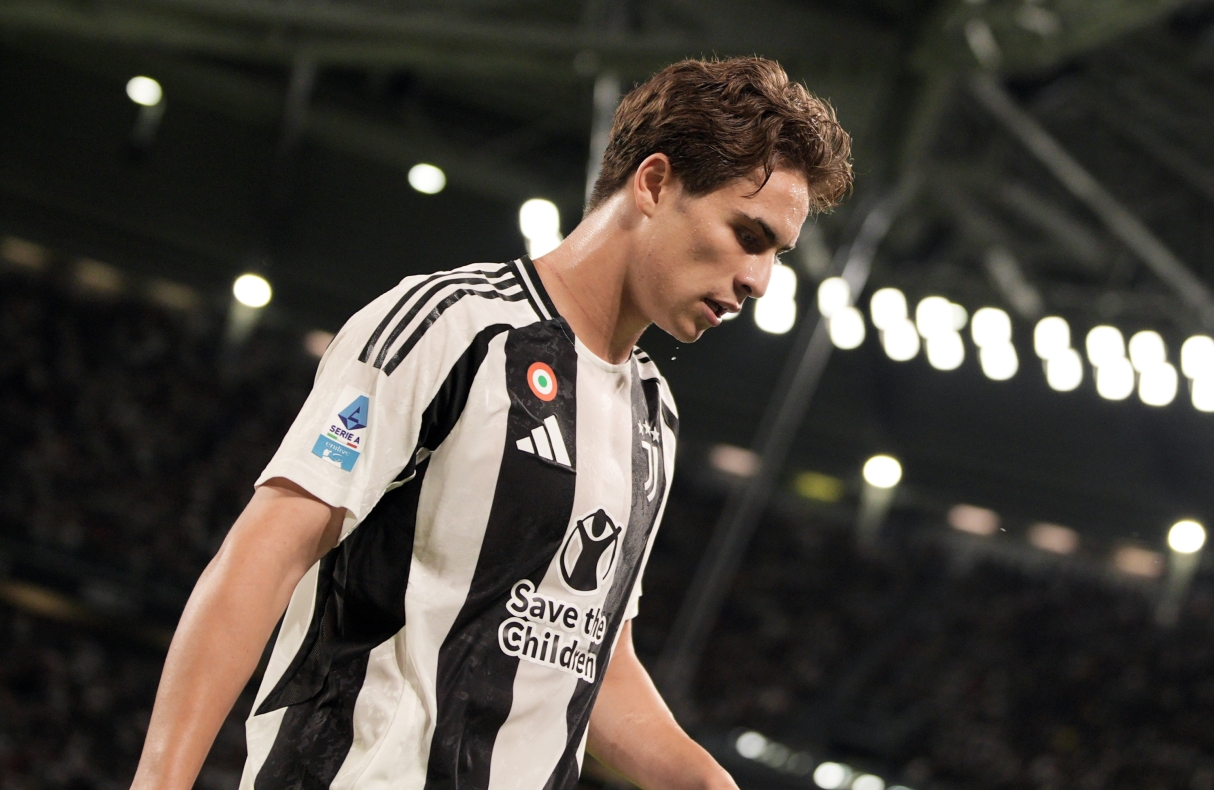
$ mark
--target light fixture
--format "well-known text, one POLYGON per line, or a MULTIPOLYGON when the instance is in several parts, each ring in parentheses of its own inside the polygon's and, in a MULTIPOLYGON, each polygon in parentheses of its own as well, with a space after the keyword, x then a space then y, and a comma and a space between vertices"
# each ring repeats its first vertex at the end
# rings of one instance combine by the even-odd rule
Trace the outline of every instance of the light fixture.
POLYGON ((918 354, 920 347, 919 335, 913 323, 905 318, 892 324, 881 332, 881 343, 887 354, 893 361, 907 361, 913 358, 918 354))
POLYGON ((163 100, 163 91, 159 82, 149 77, 143 76, 137 76, 130 79, 126 86, 126 92, 131 101, 142 106, 151 107, 158 105, 163 100))
POLYGON ((1162 574, 1163 566, 1162 558, 1159 553, 1135 545, 1127 545, 1119 548, 1113 555, 1113 564, 1120 570, 1131 575, 1147 578, 1157 578, 1162 574))
POLYGON ((905 296, 899 289, 888 287, 880 289, 873 294, 870 300, 870 313, 873 324, 880 330, 888 330, 895 326, 906 322, 908 317, 908 310, 905 296))
POLYGON ((1041 319, 1037 324, 1034 330, 1034 350, 1041 359, 1048 360, 1062 354, 1071 348, 1070 328, 1065 319, 1057 316, 1050 316, 1041 319))
POLYGON ((950 303, 951 319, 951 327, 954 331, 959 332, 965 327, 968 320, 968 313, 964 307, 955 303, 950 303))
POLYGON ((1167 538, 1168 545, 1173 551, 1183 554, 1192 554, 1202 549, 1206 540, 1206 533, 1203 526, 1199 522, 1192 520, 1182 520, 1177 522, 1170 528, 1167 538))
POLYGON ((1100 325, 1090 330, 1087 335, 1085 344, 1089 362, 1096 367, 1111 364, 1125 357, 1125 346, 1123 337, 1120 331, 1114 327, 1106 325, 1100 325))
POLYGON ((757 326, 763 331, 774 334, 784 334, 794 326, 796 319, 796 305, 795 298, 797 287, 796 273, 790 267, 777 263, 772 269, 767 289, 763 297, 755 302, 754 317, 757 326))
POLYGON ((1191 398, 1192 404, 1197 410, 1209 413, 1214 411, 1214 376, 1207 375, 1200 378, 1193 379, 1191 387, 1191 398))
POLYGON ((858 309, 850 306, 845 306, 828 319, 828 328, 831 340, 836 347, 846 350, 854 349, 863 343, 866 333, 864 318, 858 309))
POLYGON ((885 790, 886 786, 884 780, 872 774, 862 774, 853 780, 850 786, 851 790, 885 790))
POLYGON ((1116 401, 1123 400, 1133 392, 1135 383, 1135 376, 1133 368, 1127 358, 1118 358, 1106 359, 1105 363, 1096 367, 1095 376, 1097 392, 1105 399, 1116 401))
POLYGON ((1140 400, 1147 405, 1161 407, 1170 404, 1175 398, 1178 388, 1178 375, 1175 367, 1163 360, 1141 369, 1138 389, 1140 400))
POLYGON ((270 302, 272 297, 272 288, 266 279, 256 274, 246 273, 235 279, 233 286, 233 296, 240 304, 253 308, 262 308, 270 302))
POLYGON ((748 759, 756 759, 762 755, 768 744, 768 739, 761 734, 755 731, 745 731, 738 736, 735 742, 735 747, 739 755, 748 759))
POLYGON ((916 307, 915 316, 916 327, 921 335, 926 339, 937 335, 956 332, 955 323, 956 317, 951 303, 945 298, 938 296, 931 296, 923 298, 916 307))
POLYGON ((1083 365, 1082 360, 1078 352, 1070 348, 1066 348, 1045 359, 1046 380, 1050 387, 1056 391, 1063 392, 1069 392, 1075 390, 1083 380, 1083 365))
POLYGON ((306 333, 303 340, 304 346, 308 353, 317 358, 322 358, 334 338, 334 333, 322 330, 313 330, 306 333))
POLYGON ((757 473, 760 465, 760 458, 756 453, 749 449, 727 444, 718 444, 711 449, 709 455, 709 461, 717 469, 728 474, 747 479, 757 473))
POLYGON ((555 204, 548 200, 540 198, 532 198, 523 203, 519 212, 519 227, 526 241, 529 255, 533 258, 538 258, 556 248, 561 242, 559 210, 555 204))
MULTIPOLYGON (((431 195, 441 192, 446 187, 446 177, 444 171, 435 165, 424 163, 420 163, 413 166, 408 173, 408 182, 415 190, 424 194, 431 195)), ((557 224, 559 230, 559 212, 557 224)))
POLYGON ((902 475, 902 467, 898 460, 891 456, 882 454, 870 457, 863 466, 862 474, 866 482, 876 488, 885 489, 892 488, 900 482, 902 475))
POLYGON ((971 323, 971 334, 974 342, 980 349, 990 346, 1010 344, 1012 336, 1012 327, 1010 318, 1006 312, 998 308, 984 307, 974 313, 971 323))
POLYGON ((964 359, 964 345, 959 333, 950 329, 948 331, 927 335, 925 341, 927 358, 932 367, 942 371, 954 370, 961 365, 964 359))
MULTIPOLYGON (((821 282, 818 288, 817 295, 818 306, 821 314, 828 319, 834 316, 836 312, 850 305, 851 301, 850 285, 841 277, 828 277, 821 282)), ((769 286, 768 293, 771 293, 773 282, 769 286)), ((777 270, 773 268, 773 281, 777 270)))
POLYGON ((1141 373, 1147 368, 1157 364, 1165 362, 1167 357, 1166 346, 1162 337, 1157 332, 1150 330, 1145 330, 1135 333, 1130 339, 1128 345, 1129 358, 1135 370, 1141 373))
POLYGON ((947 513, 947 520, 950 526, 957 530, 980 536, 990 536, 996 533, 999 529, 1001 521, 1000 516, 994 510, 966 504, 953 505, 947 513))
POLYGON ((838 790, 846 786, 851 772, 846 766, 833 762, 824 762, 817 766, 813 774, 813 778, 816 785, 823 790, 838 790))
POLYGON ((1214 339, 1204 335, 1196 335, 1188 338, 1182 345, 1180 353, 1181 369, 1185 376, 1191 379, 1196 379, 1214 376, 1214 339))
POLYGON ((1033 524, 1028 531, 1028 542, 1039 549, 1062 555, 1070 554, 1078 549, 1080 541, 1078 533, 1067 527, 1055 524, 1041 522, 1033 524))
POLYGON ((1012 378, 1018 370, 1018 357, 1014 347, 1009 343, 990 345, 979 349, 979 360, 984 374, 989 378, 996 381, 1003 381, 1012 378))

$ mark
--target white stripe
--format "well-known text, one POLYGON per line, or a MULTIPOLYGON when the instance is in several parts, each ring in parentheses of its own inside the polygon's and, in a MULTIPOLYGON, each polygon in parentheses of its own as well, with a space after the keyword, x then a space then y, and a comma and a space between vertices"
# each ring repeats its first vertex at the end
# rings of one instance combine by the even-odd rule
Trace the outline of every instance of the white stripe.
POLYGON ((544 420, 544 424, 547 428, 552 440, 552 447, 556 461, 566 466, 571 466, 570 459, 560 429, 558 421, 554 415, 551 415, 544 420))
POLYGON ((532 429, 532 436, 534 439, 538 454, 542 457, 548 460, 553 460, 553 457, 547 434, 542 426, 532 429))
POLYGON ((521 260, 515 260, 515 264, 519 274, 528 291, 532 297, 536 306, 545 320, 550 320, 552 317, 548 312, 524 265, 521 260))
POLYGON ((516 446, 518 449, 530 454, 535 454, 535 449, 530 436, 526 436, 516 441, 516 446))

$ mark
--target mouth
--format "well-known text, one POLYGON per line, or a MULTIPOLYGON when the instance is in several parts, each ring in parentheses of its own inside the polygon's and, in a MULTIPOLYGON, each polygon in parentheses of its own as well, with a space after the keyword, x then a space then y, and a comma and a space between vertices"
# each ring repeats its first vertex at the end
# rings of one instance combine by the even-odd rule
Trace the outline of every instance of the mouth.
POLYGON ((719 325, 722 321, 724 316, 729 313, 736 312, 738 308, 717 301, 711 298, 706 298, 702 301, 706 308, 706 312, 709 316, 710 324, 715 327, 719 325))

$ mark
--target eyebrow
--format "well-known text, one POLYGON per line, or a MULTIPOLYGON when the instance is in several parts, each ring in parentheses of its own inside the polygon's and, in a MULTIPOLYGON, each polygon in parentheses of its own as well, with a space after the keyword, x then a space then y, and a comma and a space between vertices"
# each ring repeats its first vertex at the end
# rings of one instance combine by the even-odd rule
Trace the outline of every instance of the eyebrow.
MULTIPOLYGON (((761 218, 743 214, 744 218, 757 225, 763 232, 769 244, 778 245, 778 240, 775 231, 761 218)), ((795 248, 795 243, 790 243, 777 248, 777 254, 783 254, 788 252, 795 248)))

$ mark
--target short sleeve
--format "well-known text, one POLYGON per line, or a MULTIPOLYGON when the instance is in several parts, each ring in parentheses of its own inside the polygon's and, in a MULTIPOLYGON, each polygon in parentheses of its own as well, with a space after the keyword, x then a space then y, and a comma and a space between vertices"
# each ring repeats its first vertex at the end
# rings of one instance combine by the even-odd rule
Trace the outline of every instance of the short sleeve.
MULTIPOLYGON (((346 508, 356 524, 366 516, 393 482, 407 480, 435 414, 429 407, 456 366, 470 364, 467 351, 489 332, 505 330, 533 319, 525 302, 512 299, 511 280, 490 268, 485 271, 468 269, 408 279, 355 314, 334 338, 320 362, 312 390, 273 458, 257 479, 257 486, 278 477, 290 480, 333 507, 346 508)), ((469 382, 476 371, 459 371, 458 380, 469 382)))

